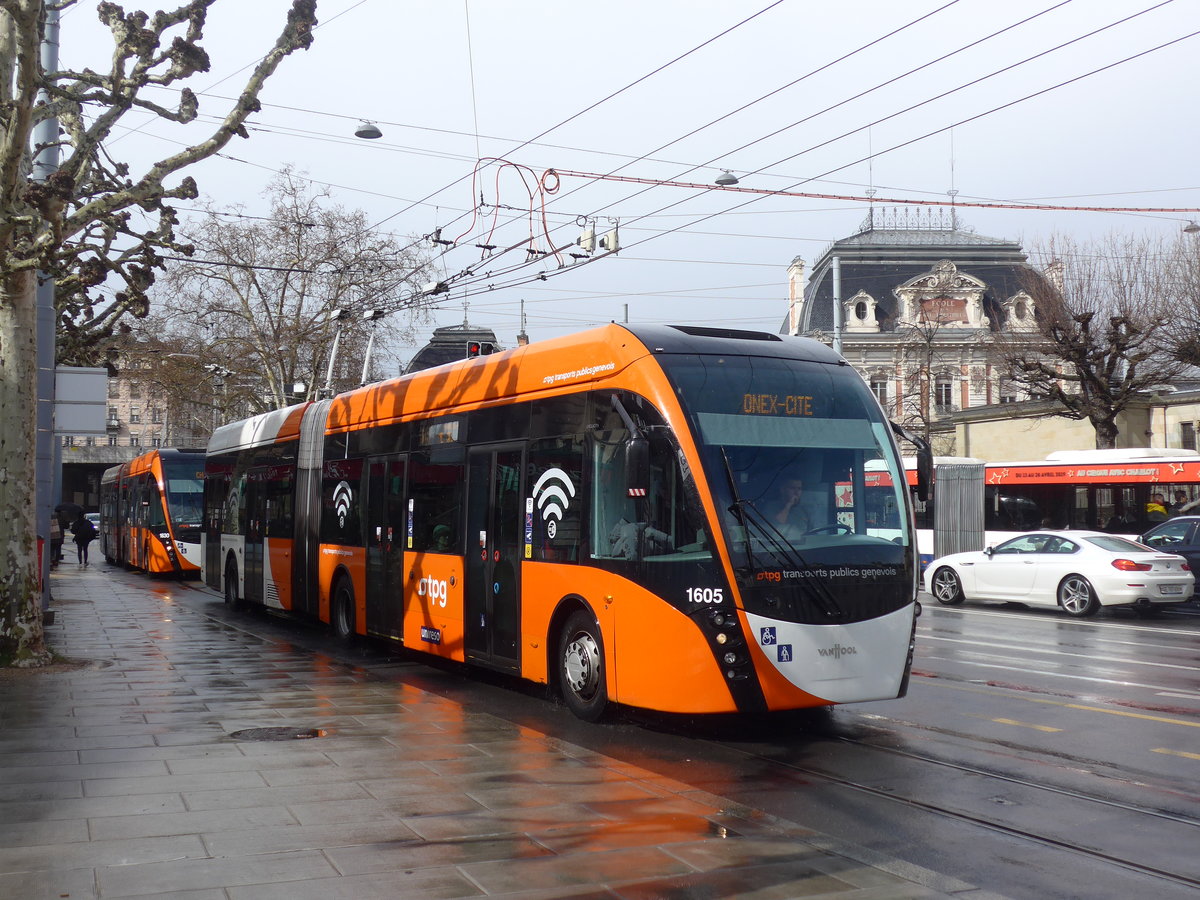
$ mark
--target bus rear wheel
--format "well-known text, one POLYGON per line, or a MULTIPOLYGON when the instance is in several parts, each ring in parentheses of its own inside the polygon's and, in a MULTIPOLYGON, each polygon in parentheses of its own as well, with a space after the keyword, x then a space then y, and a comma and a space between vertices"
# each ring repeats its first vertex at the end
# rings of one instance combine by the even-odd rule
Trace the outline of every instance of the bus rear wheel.
POLYGON ((586 721, 597 721, 604 715, 608 701, 603 648, 599 627, 593 615, 582 609, 571 614, 560 634, 557 657, 557 671, 560 689, 565 703, 575 716, 586 721))
POLYGON ((345 642, 349 642, 353 640, 355 633, 355 600, 353 587, 349 579, 343 576, 338 579, 335 585, 332 597, 330 616, 332 625, 337 638, 345 642))

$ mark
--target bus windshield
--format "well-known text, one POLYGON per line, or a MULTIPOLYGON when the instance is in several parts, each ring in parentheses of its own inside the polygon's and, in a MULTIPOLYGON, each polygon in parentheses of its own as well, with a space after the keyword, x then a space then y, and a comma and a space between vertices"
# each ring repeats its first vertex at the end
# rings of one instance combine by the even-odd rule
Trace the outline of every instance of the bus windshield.
POLYGON ((697 432, 707 473, 736 562, 749 569, 819 570, 840 567, 847 571, 866 565, 896 567, 911 553, 903 472, 887 422, 859 376, 848 368, 796 360, 748 357, 688 357, 662 359, 697 432))
POLYGON ((203 508, 203 460, 187 459, 164 463, 164 478, 168 507, 173 525, 198 525, 202 522, 203 508))

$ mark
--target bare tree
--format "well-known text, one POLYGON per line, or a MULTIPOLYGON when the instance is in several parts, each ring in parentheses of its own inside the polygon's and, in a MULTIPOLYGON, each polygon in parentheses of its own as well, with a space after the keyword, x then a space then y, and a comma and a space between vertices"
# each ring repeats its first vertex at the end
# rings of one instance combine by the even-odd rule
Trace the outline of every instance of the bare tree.
POLYGON ((935 437, 937 420, 948 411, 941 409, 934 392, 939 370, 956 366, 961 354, 961 344, 948 342, 947 330, 958 323, 923 317, 918 321, 901 325, 904 338, 900 348, 903 363, 902 402, 901 423, 920 434, 928 442, 937 444, 939 451, 947 456, 953 449, 953 431, 947 436, 935 437))
POLYGON ((1114 234, 1093 243, 1081 244, 1060 237, 1034 252, 1053 263, 1049 278, 1032 271, 1022 287, 1034 302, 1040 341, 1017 340, 997 334, 994 345, 1010 382, 1024 389, 1032 399, 1053 401, 1061 407, 1060 416, 1090 421, 1095 429, 1097 448, 1114 448, 1119 431, 1117 419, 1136 397, 1148 390, 1172 382, 1184 367, 1170 347, 1169 324, 1174 313, 1162 302, 1169 281, 1162 242, 1157 239, 1114 234))
POLYGON ((1166 247, 1167 255, 1164 261, 1165 274, 1162 298, 1163 306, 1173 312, 1168 329, 1173 354, 1181 362, 1193 367, 1200 367, 1200 234, 1182 233, 1166 247))
POLYGON ((258 96, 265 82, 288 54, 311 45, 316 0, 294 0, 279 38, 253 70, 225 118, 206 138, 154 163, 138 177, 110 157, 105 144, 132 109, 183 125, 195 121, 200 101, 189 88, 180 89, 178 105, 172 109, 141 96, 146 86, 173 87, 210 66, 201 42, 207 10, 216 0, 191 0, 168 12, 128 12, 113 2, 100 2, 96 11, 113 36, 107 71, 44 71, 40 58, 47 4, 44 0, 0 0, 0 65, 5 103, 0 108, 0 448, 4 464, 0 474, 0 658, 24 666, 45 661, 35 548, 36 317, 35 272, 42 271, 56 279, 62 360, 87 361, 111 335, 125 316, 146 314, 147 294, 163 252, 189 253, 174 237, 175 212, 164 200, 196 197, 198 187, 190 177, 174 178, 179 172, 219 151, 235 136, 246 136, 245 122, 259 107, 258 96), (33 127, 49 117, 60 122, 63 160, 57 171, 41 182, 30 179, 33 127), (101 302, 97 289, 111 279, 120 285, 112 301, 101 302))
MULTIPOLYGON (((287 168, 265 190, 272 209, 262 220, 210 207, 207 216, 188 232, 198 251, 192 258, 176 260, 169 268, 165 282, 172 299, 166 330, 175 337, 186 336, 207 362, 228 368, 232 383, 252 387, 250 401, 257 410, 281 408, 302 399, 318 397, 324 389, 336 339, 337 351, 331 386, 335 391, 360 384, 364 353, 374 328, 382 331, 381 337, 408 337, 405 327, 427 309, 429 301, 418 286, 428 279, 426 259, 415 240, 403 245, 390 235, 371 230, 363 212, 330 204, 328 191, 317 191, 287 168), (379 319, 363 318, 371 310, 379 319)), ((382 348, 377 345, 372 359, 380 358, 382 348)))

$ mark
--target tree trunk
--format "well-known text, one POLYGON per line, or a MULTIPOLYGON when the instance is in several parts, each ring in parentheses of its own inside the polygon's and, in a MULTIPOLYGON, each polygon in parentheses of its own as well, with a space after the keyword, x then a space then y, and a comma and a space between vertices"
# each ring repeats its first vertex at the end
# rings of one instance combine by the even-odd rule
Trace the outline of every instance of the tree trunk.
POLYGON ((0 661, 19 666, 43 665, 48 658, 43 639, 41 596, 38 586, 37 549, 35 526, 36 393, 37 377, 35 276, 30 271, 10 275, 0 283, 0 507, 6 514, 0 517, 0 661))
POLYGON ((1096 441, 1096 449, 1114 449, 1119 430, 1113 418, 1093 418, 1092 423, 1095 429, 1096 441))

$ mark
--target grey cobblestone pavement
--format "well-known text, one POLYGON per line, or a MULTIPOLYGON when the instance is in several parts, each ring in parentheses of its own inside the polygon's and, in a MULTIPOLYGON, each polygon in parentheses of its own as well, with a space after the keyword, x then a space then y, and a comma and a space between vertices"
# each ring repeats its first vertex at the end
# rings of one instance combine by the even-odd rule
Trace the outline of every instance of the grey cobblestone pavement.
POLYGON ((284 642, 263 639, 173 601, 178 586, 95 563, 85 570, 66 563, 51 576, 56 620, 46 631, 56 653, 88 663, 59 671, 0 673, 0 899, 164 897, 191 900, 510 897, 535 898, 830 898, 849 900, 986 896, 968 885, 876 856, 648 771, 418 689, 400 675, 379 676, 284 642))

